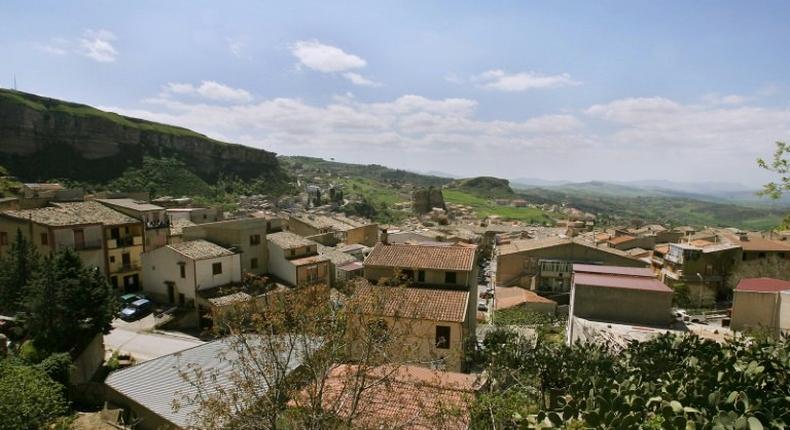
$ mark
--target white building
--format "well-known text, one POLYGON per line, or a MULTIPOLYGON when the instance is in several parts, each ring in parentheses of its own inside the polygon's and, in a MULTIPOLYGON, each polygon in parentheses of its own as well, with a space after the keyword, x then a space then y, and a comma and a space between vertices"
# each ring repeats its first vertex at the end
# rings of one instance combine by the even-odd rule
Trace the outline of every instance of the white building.
POLYGON ((144 290, 155 300, 162 302, 182 305, 194 303, 197 291, 241 281, 240 254, 205 240, 191 240, 165 246, 143 254, 144 290))

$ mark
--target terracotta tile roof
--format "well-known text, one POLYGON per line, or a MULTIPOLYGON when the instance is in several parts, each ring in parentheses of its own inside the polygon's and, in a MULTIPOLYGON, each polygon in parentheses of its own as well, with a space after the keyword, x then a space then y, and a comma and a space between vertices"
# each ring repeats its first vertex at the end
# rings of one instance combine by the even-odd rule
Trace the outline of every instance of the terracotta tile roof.
POLYGON ((740 281, 736 287, 736 291, 772 292, 790 290, 790 281, 781 280, 772 278, 745 278, 740 281))
POLYGON ((172 249, 191 259, 198 260, 234 255, 235 253, 221 246, 205 240, 200 239, 196 240, 186 241, 168 245, 172 249))
POLYGON ((389 245, 377 244, 363 263, 367 266, 376 266, 418 269, 430 269, 454 271, 472 271, 474 266, 476 246, 438 246, 422 244, 418 245, 400 244, 393 244, 389 245))
POLYGON ((499 255, 505 255, 531 251, 565 245, 574 244, 597 250, 606 253, 620 256, 629 259, 639 261, 630 256, 625 252, 614 248, 603 246, 597 246, 580 238, 574 239, 563 237, 551 237, 544 239, 532 239, 514 240, 507 244, 502 245, 498 247, 499 255))
POLYGON ((358 312, 371 315, 453 322, 462 322, 466 320, 469 297, 468 291, 376 286, 363 285, 356 289, 352 301, 357 307, 358 312))
POLYGON ((615 245, 625 243, 629 241, 633 240, 636 238, 634 236, 626 235, 622 235, 624 236, 620 236, 612 238, 608 240, 608 243, 615 245))
POLYGON ((122 213, 109 208, 95 201, 85 202, 57 203, 49 207, 21 210, 9 210, 2 213, 14 218, 26 220, 31 220, 36 223, 51 226, 60 226, 94 224, 100 224, 109 226, 138 223, 139 221, 122 213))
MULTIPOLYGON (((480 375, 447 372, 406 365, 399 366, 387 365, 368 369, 361 378, 359 366, 353 365, 339 365, 330 371, 323 388, 322 407, 342 418, 348 418, 351 413, 351 396, 360 393, 358 405, 352 418, 352 428, 395 428, 403 430, 427 430, 440 428, 444 430, 467 430, 470 423, 470 405, 482 384, 480 375)), ((297 398, 307 400, 310 387, 302 391, 297 398)), ((291 406, 298 404, 296 400, 291 402, 291 406)))
POLYGON ((315 242, 293 233, 285 231, 274 233, 266 235, 267 240, 270 241, 282 249, 287 249, 305 247, 317 244, 315 242))
POLYGON ((556 304, 556 302, 541 296, 531 291, 516 287, 495 287, 495 310, 505 309, 515 307, 527 303, 537 303, 556 304))

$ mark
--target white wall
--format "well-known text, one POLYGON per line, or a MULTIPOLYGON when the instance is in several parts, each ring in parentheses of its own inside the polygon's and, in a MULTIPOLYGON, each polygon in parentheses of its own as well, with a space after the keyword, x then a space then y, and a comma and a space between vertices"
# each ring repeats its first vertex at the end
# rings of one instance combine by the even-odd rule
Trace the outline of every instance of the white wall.
POLYGON ((238 282, 241 280, 240 257, 239 253, 233 255, 195 261, 196 290, 201 290, 228 284, 234 282, 238 282), (222 263, 222 273, 214 276, 212 267, 214 263, 222 263))
POLYGON ((293 285, 296 285, 296 268, 290 261, 286 259, 283 250, 271 241, 268 241, 268 269, 269 273, 293 285))
POLYGON ((175 299, 177 302, 179 293, 183 294, 187 300, 194 300, 196 291, 235 282, 239 282, 241 278, 239 254, 209 259, 193 261, 169 247, 163 247, 143 254, 142 258, 143 266, 143 289, 152 296, 155 300, 165 302, 169 299, 166 282, 173 282, 175 286, 175 299), (212 266, 215 262, 222 262, 222 273, 218 275, 213 275, 212 266), (180 263, 185 265, 185 277, 181 278, 180 263))

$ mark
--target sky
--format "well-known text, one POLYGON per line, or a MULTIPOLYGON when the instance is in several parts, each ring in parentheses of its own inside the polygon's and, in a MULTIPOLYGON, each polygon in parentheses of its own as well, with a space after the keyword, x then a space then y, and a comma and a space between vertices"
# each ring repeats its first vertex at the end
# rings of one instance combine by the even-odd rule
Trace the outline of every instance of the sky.
POLYGON ((4 1, 0 3, 0 86, 11 87, 15 76, 18 90, 89 104, 118 113, 187 127, 216 138, 289 155, 300 155, 456 175, 582 181, 660 179, 678 181, 714 181, 758 185, 774 178, 756 166, 755 158, 771 156, 775 140, 790 140, 790 2, 666 1, 490 1, 307 2, 219 1, 4 1))

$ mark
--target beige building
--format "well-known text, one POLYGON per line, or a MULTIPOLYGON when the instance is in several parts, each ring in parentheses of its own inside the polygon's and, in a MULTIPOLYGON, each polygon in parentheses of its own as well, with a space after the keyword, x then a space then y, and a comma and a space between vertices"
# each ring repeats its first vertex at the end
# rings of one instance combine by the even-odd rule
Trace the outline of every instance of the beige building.
POLYGON ((125 214, 142 222, 144 229, 143 242, 145 252, 164 246, 168 243, 169 229, 169 222, 164 208, 144 201, 130 198, 114 198, 110 199, 96 199, 96 201, 110 208, 125 214))
POLYGON ((657 279, 651 269, 575 264, 569 312, 568 341, 572 342, 577 338, 575 318, 589 320, 659 327, 668 327, 672 320, 672 290, 657 279))
POLYGON ((374 246, 378 240, 378 224, 358 221, 344 216, 332 215, 305 214, 299 216, 291 215, 288 221, 288 227, 290 231, 304 237, 309 238, 328 246, 333 246, 339 243, 347 244, 362 244, 368 246, 374 246))
POLYGON ((775 238, 772 233, 761 233, 724 230, 720 232, 726 242, 739 245, 742 249, 741 261, 752 261, 762 259, 773 258, 790 260, 790 243, 777 234, 775 238))
POLYGON ((573 263, 600 264, 633 267, 646 267, 648 263, 632 257, 623 251, 603 246, 597 246, 583 240, 559 237, 551 237, 544 239, 535 239, 515 240, 499 245, 496 249, 496 285, 501 286, 511 286, 516 285, 531 289, 545 291, 570 292, 573 263))
POLYGON ((790 333, 790 281, 767 278, 748 278, 740 281, 734 291, 733 298, 731 328, 737 331, 764 330, 769 334, 777 337, 783 334, 790 333))
POLYGON ((115 288, 126 292, 139 290, 142 284, 141 273, 141 255, 143 251, 143 228, 140 221, 93 201, 86 202, 55 203, 51 206, 43 208, 0 212, 0 254, 4 253, 15 237, 18 229, 35 246, 39 252, 45 255, 63 248, 70 248, 75 250, 85 265, 98 267, 108 278, 115 288))
POLYGON ((188 220, 196 224, 209 223, 220 221, 223 219, 223 212, 216 208, 196 208, 191 207, 187 208, 170 208, 166 209, 167 215, 170 221, 181 220, 188 220))
POLYGON ((473 291, 477 285, 476 246, 463 244, 390 244, 378 243, 364 261, 364 277, 375 284, 384 279, 390 279, 398 275, 412 285, 433 286, 439 286, 473 291))
POLYGON ((365 342, 376 333, 371 333, 371 327, 381 329, 380 338, 383 342, 392 341, 396 345, 389 345, 397 355, 393 358, 400 362, 458 372, 464 369, 465 341, 469 336, 474 336, 474 309, 469 313, 470 301, 468 291, 419 288, 385 287, 380 286, 362 286, 357 288, 348 307, 349 335, 349 347, 351 356, 362 354, 365 349, 365 342))
POLYGON ((266 242, 267 224, 266 219, 250 218, 223 221, 199 224, 182 228, 182 241, 198 239, 204 239, 227 248, 231 248, 240 253, 241 269, 243 273, 263 274, 267 272, 268 247, 266 242))
POLYGON ((656 242, 655 236, 641 236, 621 235, 610 239, 606 242, 609 247, 624 251, 636 248, 649 249, 654 249, 656 242))
POLYGON ((268 272, 291 286, 299 286, 310 284, 322 283, 326 285, 331 285, 331 261, 327 257, 319 255, 317 249, 318 243, 289 232, 280 232, 266 235, 268 250, 268 272))

